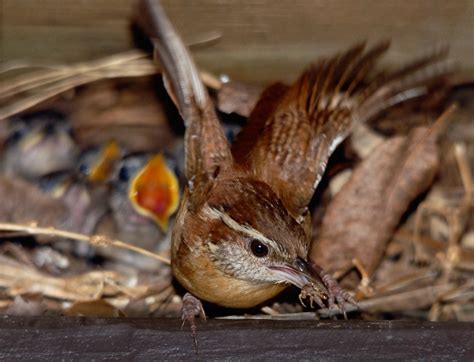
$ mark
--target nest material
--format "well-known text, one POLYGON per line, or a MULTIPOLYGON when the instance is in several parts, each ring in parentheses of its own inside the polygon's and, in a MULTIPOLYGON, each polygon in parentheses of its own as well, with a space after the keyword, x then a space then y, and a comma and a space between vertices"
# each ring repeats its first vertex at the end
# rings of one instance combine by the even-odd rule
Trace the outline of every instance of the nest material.
MULTIPOLYGON (((406 210, 402 221, 391 234, 380 253, 382 260, 371 266, 370 270, 358 259, 353 259, 351 267, 340 276, 359 298, 359 312, 353 316, 366 319, 392 317, 444 320, 474 321, 474 251, 472 214, 473 190, 471 169, 474 158, 474 142, 471 122, 473 117, 474 92, 468 88, 450 89, 449 94, 427 112, 422 122, 429 124, 435 118, 433 108, 446 108, 449 97, 456 99, 463 92, 459 111, 453 115, 453 126, 443 137, 438 149, 441 157, 438 175, 428 192, 406 210)), ((106 236, 93 236, 41 226, 0 223, 0 230, 4 231, 1 247, 0 287, 3 291, 0 300, 0 308, 7 314, 32 315, 54 313, 74 315, 133 316, 178 316, 181 306, 181 299, 173 287, 169 261, 166 257, 106 236), (125 248, 157 260, 156 271, 139 270, 110 260, 100 265, 88 262, 56 246, 65 239, 70 243, 85 242, 97 247, 125 248), (42 236, 33 248, 24 248, 15 239, 26 235, 42 236)), ((101 80, 113 78, 148 77, 158 72, 145 53, 136 50, 94 61, 67 66, 41 64, 40 69, 17 75, 18 69, 36 66, 21 63, 4 65, 2 70, 3 76, 7 81, 0 87, 0 119, 4 119, 34 107, 49 107, 63 101, 57 97, 79 87, 101 80)), ((259 313, 244 318, 322 318, 337 315, 340 311, 323 309, 315 312, 304 310, 295 297, 287 294, 271 306, 264 306, 259 313)), ((363 158, 370 157, 376 144, 384 143, 386 138, 368 128, 358 131, 354 144, 354 151, 363 158)), ((329 199, 342 189, 352 171, 348 170, 344 177, 341 173, 328 180, 330 186, 326 191, 329 199)), ((206 73, 202 73, 205 84, 218 92, 222 85, 216 78, 206 73)), ((393 114, 420 122, 419 114, 409 109, 398 110, 393 114)), ((378 124, 393 125, 395 121, 388 114, 379 120, 378 124)), ((324 201, 318 212, 323 212, 326 208, 324 201)), ((75 102, 74 95, 67 102, 75 102)))

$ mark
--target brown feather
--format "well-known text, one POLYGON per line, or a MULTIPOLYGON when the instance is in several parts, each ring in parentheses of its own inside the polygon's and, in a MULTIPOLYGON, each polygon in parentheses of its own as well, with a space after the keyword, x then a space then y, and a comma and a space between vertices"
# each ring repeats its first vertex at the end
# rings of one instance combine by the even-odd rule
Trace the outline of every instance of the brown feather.
POLYGON ((160 61, 165 75, 165 85, 171 97, 175 102, 184 120, 187 129, 185 139, 186 163, 186 178, 190 180, 204 173, 213 173, 216 168, 224 169, 232 165, 232 157, 229 144, 226 138, 206 89, 203 84, 196 67, 188 51, 171 23, 165 14, 162 6, 158 1, 144 0, 139 3, 138 20, 142 27, 154 41, 155 49, 155 54, 160 61))
POLYGON ((369 77, 374 70, 376 63, 389 47, 389 42, 382 42, 366 50, 363 43, 355 45, 345 52, 329 58, 322 59, 308 68, 294 85, 287 88, 279 84, 276 98, 270 96, 276 91, 271 89, 264 93, 237 143, 233 147, 233 154, 237 156, 236 161, 250 169, 261 180, 269 184, 277 193, 293 216, 297 218, 304 212, 324 172, 329 157, 335 149, 350 133, 354 121, 364 122, 390 106, 423 93, 417 87, 425 84, 447 73, 450 69, 449 64, 442 59, 446 56, 446 51, 436 51, 420 58, 395 72, 374 78, 369 77))
POLYGON ((248 153, 254 146, 259 136, 265 127, 265 122, 273 113, 283 97, 289 88, 290 87, 282 83, 275 83, 264 90, 249 117, 247 124, 238 135, 232 146, 232 153, 237 163, 245 164, 248 153))

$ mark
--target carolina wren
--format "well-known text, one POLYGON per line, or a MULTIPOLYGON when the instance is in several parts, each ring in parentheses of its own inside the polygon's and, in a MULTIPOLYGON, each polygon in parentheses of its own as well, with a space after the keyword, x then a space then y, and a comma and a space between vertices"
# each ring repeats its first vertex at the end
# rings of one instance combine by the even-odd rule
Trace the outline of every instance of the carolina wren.
POLYGON ((307 258, 310 229, 308 205, 323 174, 329 157, 337 146, 347 137, 356 122, 365 122, 390 106, 426 93, 428 83, 446 73, 451 67, 443 59, 447 53, 443 50, 419 59, 396 72, 371 78, 369 74, 380 57, 390 46, 386 41, 367 49, 363 42, 335 56, 321 59, 309 67, 292 86, 276 84, 264 91, 249 118, 248 122, 231 147, 226 138, 210 99, 192 59, 158 1, 144 0, 141 4, 142 25, 154 42, 164 75, 165 85, 185 121, 186 175, 188 181, 173 228, 172 239, 172 269, 177 280, 195 296, 223 306, 240 308, 253 307, 276 295, 290 284, 305 289, 308 283, 315 283, 319 291, 328 295, 330 306, 336 299, 339 304, 354 301, 347 292, 342 291, 332 279, 307 258))

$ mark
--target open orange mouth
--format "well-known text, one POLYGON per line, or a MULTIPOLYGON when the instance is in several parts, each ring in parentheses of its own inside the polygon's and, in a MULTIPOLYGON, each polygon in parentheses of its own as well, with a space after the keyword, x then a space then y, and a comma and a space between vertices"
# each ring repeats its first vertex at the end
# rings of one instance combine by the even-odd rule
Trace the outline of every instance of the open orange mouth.
POLYGON ((118 144, 114 141, 110 141, 103 149, 98 156, 97 160, 91 168, 88 179, 93 182, 106 182, 110 177, 113 171, 115 163, 119 160, 120 156, 120 148, 118 144))
POLYGON ((160 227, 163 231, 167 231, 169 218, 177 209, 179 202, 179 185, 177 177, 168 166, 163 156, 159 154, 150 159, 148 162, 134 178, 131 183, 129 189, 129 197, 136 211, 140 214, 154 220, 160 227))

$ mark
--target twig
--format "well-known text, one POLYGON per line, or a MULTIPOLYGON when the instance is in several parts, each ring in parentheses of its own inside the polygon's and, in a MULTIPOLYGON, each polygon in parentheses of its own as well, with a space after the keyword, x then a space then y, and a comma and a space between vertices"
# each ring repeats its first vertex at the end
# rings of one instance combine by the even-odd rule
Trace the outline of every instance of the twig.
MULTIPOLYGON (((440 300, 443 295, 455 289, 455 285, 450 283, 432 286, 432 285, 425 287, 399 293, 385 295, 363 300, 358 302, 358 307, 350 305, 346 306, 346 312, 361 311, 365 311, 374 313, 379 312, 389 312, 400 311, 410 309, 421 309, 432 306, 432 305, 440 300)), ((326 309, 321 309, 316 312, 320 317, 325 318, 342 314, 342 311, 338 308, 326 309)))
MULTIPOLYGON (((2 103, 6 105, 0 108, 0 120, 21 112, 57 95, 81 85, 102 79, 124 77, 138 77, 161 73, 145 52, 134 50, 106 57, 101 59, 88 62, 82 62, 67 66, 58 65, 54 68, 33 72, 13 78, 0 87, 0 98, 11 98, 15 96, 20 99, 2 103), (35 91, 34 95, 17 96, 28 91, 35 91)), ((221 86, 220 80, 212 74, 202 71, 201 76, 204 84, 211 89, 218 90, 221 86)))
POLYGON ((469 158, 468 160, 466 145, 463 143, 454 143, 454 153, 460 174, 465 192, 464 198, 465 198, 464 202, 469 206, 471 205, 472 197, 472 174, 469 163, 469 158))
POLYGON ((363 299, 361 298, 356 298, 364 296, 365 297, 373 295, 373 288, 370 287, 371 279, 367 270, 359 258, 353 258, 352 263, 360 274, 361 275, 361 279, 357 288, 358 289, 358 293, 356 294, 362 294, 362 296, 357 295, 355 299, 363 299))
POLYGON ((265 306, 261 308, 261 310, 262 312, 268 315, 275 316, 279 315, 281 313, 279 313, 272 308, 268 306, 265 306))
POLYGON ((2 75, 9 72, 14 71, 25 69, 41 68, 46 69, 56 69, 60 66, 56 63, 40 62, 34 62, 23 60, 15 60, 11 61, 7 61, 0 65, 0 75, 2 75))
POLYGON ((59 80, 69 77, 103 69, 108 67, 126 64, 130 62, 147 56, 146 53, 135 51, 130 51, 121 53, 105 57, 97 60, 86 62, 81 62, 68 66, 58 66, 52 70, 46 70, 34 72, 33 74, 22 75, 8 84, 0 88, 0 93, 2 97, 12 96, 12 95, 59 80))
POLYGON ((94 246, 102 246, 100 247, 115 246, 121 248, 130 250, 141 254, 160 261, 170 266, 170 260, 167 258, 160 255, 124 242, 119 240, 112 239, 102 235, 95 235, 89 236, 84 234, 63 230, 61 230, 51 227, 46 228, 42 227, 22 225, 10 223, 0 223, 0 230, 5 231, 24 232, 30 235, 41 235, 58 237, 87 242, 94 246))
POLYGON ((222 86, 222 82, 215 76, 212 74, 206 71, 200 71, 200 75, 202 79, 202 81, 207 87, 215 90, 219 90, 222 86))

